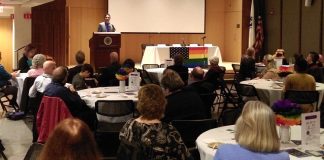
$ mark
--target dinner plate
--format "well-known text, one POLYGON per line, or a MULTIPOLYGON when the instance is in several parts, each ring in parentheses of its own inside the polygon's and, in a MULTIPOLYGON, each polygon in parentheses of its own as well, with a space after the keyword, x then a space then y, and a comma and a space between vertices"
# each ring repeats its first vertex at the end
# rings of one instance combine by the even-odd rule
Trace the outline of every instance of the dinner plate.
POLYGON ((216 149, 221 145, 225 143, 217 142, 210 142, 209 144, 208 142, 208 147, 213 148, 211 149, 216 149))
POLYGON ((98 94, 97 93, 96 98, 104 98, 108 96, 104 94, 103 94, 98 94))
POLYGON ((94 90, 96 91, 91 91, 91 94, 100 94, 101 92, 102 91, 94 90))

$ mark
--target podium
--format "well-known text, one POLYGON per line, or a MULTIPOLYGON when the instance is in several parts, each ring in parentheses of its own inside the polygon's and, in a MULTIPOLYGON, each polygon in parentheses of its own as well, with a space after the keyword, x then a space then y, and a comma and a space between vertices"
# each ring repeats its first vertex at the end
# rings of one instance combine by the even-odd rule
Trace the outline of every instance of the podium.
POLYGON ((120 53, 121 41, 121 34, 117 32, 94 32, 92 37, 89 41, 90 53, 90 61, 91 65, 93 65, 96 70, 101 67, 105 67, 109 65, 110 65, 110 56, 109 56, 111 52, 115 52, 120 53))

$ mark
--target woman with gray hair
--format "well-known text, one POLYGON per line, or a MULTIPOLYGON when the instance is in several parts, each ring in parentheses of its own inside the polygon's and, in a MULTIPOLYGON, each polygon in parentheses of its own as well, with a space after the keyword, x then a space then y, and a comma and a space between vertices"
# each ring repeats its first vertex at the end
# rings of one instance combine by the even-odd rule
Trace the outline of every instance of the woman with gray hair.
POLYGON ((32 61, 32 65, 31 68, 27 73, 29 77, 36 77, 43 74, 44 70, 43 72, 43 64, 46 60, 46 59, 45 55, 41 54, 37 54, 33 57, 32 61))
POLYGON ((214 88, 215 90, 218 85, 218 83, 221 78, 223 78, 223 76, 225 72, 218 64, 219 64, 219 58, 215 56, 211 59, 210 60, 210 67, 206 74, 204 80, 205 78, 206 82, 208 82, 214 85, 214 88))

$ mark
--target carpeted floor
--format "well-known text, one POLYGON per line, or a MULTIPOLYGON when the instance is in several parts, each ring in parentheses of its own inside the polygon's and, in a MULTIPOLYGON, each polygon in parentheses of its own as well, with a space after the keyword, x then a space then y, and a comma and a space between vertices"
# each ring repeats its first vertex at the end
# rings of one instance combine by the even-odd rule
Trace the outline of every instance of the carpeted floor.
MULTIPOLYGON (((28 126, 30 126, 30 119, 14 121, 10 120, 7 119, 7 118, 0 117, 0 138, 6 150, 4 152, 8 159, 11 160, 23 160, 27 152, 27 151, 32 143, 32 133, 28 126)), ((4 158, 0 157, 0 160, 4 158)))

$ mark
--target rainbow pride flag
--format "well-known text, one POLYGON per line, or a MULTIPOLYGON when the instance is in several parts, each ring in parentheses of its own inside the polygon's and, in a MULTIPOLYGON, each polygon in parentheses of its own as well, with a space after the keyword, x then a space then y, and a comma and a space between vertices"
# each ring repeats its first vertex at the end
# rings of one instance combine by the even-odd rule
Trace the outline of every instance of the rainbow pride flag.
POLYGON ((183 55, 184 59, 184 65, 190 68, 193 68, 197 66, 204 67, 206 67, 208 64, 208 47, 170 47, 170 58, 172 58, 176 55, 179 54, 183 55))

